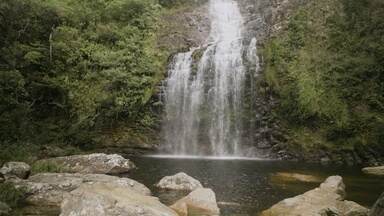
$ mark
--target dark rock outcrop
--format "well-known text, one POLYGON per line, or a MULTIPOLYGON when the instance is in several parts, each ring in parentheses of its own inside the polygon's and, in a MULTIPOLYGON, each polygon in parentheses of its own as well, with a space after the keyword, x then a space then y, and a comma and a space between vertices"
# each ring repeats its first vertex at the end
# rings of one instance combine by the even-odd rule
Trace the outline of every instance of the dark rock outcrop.
POLYGON ((0 169, 0 173, 6 178, 11 177, 15 177, 23 179, 26 179, 29 175, 31 171, 31 167, 27 164, 23 162, 8 162, 4 164, 4 166, 0 169))
POLYGON ((370 212, 369 216, 383 216, 384 214, 384 194, 383 192, 372 208, 370 212))

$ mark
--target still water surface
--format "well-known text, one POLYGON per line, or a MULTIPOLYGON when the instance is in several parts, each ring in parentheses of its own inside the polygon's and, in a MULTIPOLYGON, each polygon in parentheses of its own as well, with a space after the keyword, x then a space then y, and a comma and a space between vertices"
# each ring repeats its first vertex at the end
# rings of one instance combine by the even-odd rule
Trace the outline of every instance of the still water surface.
POLYGON ((360 167, 326 166, 296 162, 252 160, 219 160, 212 158, 169 158, 137 157, 132 159, 138 168, 128 176, 144 184, 150 188, 154 195, 159 197, 161 201, 168 205, 172 204, 176 200, 186 194, 157 190, 153 185, 166 175, 172 175, 178 172, 184 172, 200 181, 204 187, 212 188, 215 191, 222 215, 256 215, 261 211, 269 207, 283 199, 297 195, 314 188, 318 186, 321 182, 308 182, 292 181, 288 179, 272 177, 277 173, 286 172, 290 172, 309 175, 313 175, 322 180, 331 175, 341 175, 346 185, 347 199, 357 202, 362 205, 370 207, 384 190, 384 179, 372 176, 365 175, 360 171, 360 167))

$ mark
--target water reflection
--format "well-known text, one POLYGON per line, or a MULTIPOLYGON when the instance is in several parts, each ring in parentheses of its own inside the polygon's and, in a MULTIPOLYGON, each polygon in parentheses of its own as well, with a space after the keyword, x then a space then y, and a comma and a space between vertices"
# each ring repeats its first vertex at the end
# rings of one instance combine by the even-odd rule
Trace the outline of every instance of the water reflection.
POLYGON ((223 215, 231 215, 235 214, 248 215, 255 215, 262 210, 267 208, 279 201, 285 198, 297 195, 320 185, 317 181, 307 181, 281 178, 280 180, 275 178, 276 174, 281 173, 297 173, 301 179, 300 175, 312 176, 315 178, 324 179, 328 176, 337 174, 343 176, 347 189, 347 199, 354 201, 366 206, 371 206, 384 189, 384 179, 372 176, 363 175, 358 167, 346 167, 324 166, 309 164, 289 162, 273 161, 229 160, 192 159, 170 158, 159 158, 140 157, 136 158, 132 158, 139 168, 135 171, 129 174, 130 177, 143 183, 153 191, 154 195, 159 197, 166 204, 170 204, 187 194, 157 190, 153 185, 163 177, 167 175, 172 175, 178 172, 184 172, 197 179, 206 187, 212 188, 215 192, 223 215))

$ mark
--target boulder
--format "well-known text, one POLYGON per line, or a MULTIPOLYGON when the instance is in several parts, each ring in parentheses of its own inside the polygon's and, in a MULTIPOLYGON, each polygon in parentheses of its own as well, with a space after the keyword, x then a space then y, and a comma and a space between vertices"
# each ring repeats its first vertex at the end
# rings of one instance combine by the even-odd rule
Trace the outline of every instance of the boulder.
POLYGON ((381 176, 384 176, 384 166, 379 166, 375 167, 367 167, 362 169, 362 171, 366 174, 381 176))
POLYGON ((369 216, 383 216, 384 214, 384 194, 383 192, 372 208, 370 212, 369 216))
POLYGON ((116 154, 112 154, 96 153, 97 154, 81 155, 77 155, 62 157, 53 158, 41 160, 35 163, 48 164, 53 164, 70 173, 79 173, 110 174, 116 174, 125 173, 131 170, 135 167, 134 163, 129 160, 124 158, 121 156, 116 154))
POLYGON ((344 200, 345 194, 345 186, 340 176, 330 176, 320 186, 301 195, 291 198, 286 199, 276 204, 269 209, 262 212, 261 215, 264 216, 317 216, 340 215, 347 216, 367 216, 369 211, 369 210, 354 202, 344 200))
POLYGON ((68 194, 61 205, 61 212, 60 216, 80 216, 84 215, 101 216, 118 216, 122 215, 137 216, 177 216, 177 213, 168 207, 162 204, 157 198, 140 193, 128 187, 116 186, 109 183, 103 183, 100 182, 96 183, 87 183, 83 184, 77 189, 68 194))
POLYGON ((182 172, 181 172, 171 176, 167 176, 161 179, 155 186, 162 189, 177 190, 192 191, 199 188, 203 188, 202 184, 197 180, 190 176, 182 172))
POLYGON ((5 178, 10 177, 17 177, 23 179, 29 178, 28 177, 31 171, 31 167, 27 164, 23 162, 6 162, 0 170, 0 172, 5 178))
POLYGON ((16 186, 25 188, 27 195, 26 200, 28 204, 39 206, 59 207, 65 196, 82 185, 84 183, 96 183, 100 182, 104 183, 108 183, 117 187, 125 187, 131 189, 131 190, 144 195, 150 195, 151 193, 149 189, 140 183, 130 179, 100 174, 81 174, 77 173, 73 174, 49 173, 41 173, 30 177, 28 180, 12 180, 16 186))
POLYGON ((11 210, 11 209, 8 205, 2 202, 0 202, 0 216, 4 216, 9 215, 9 214, 11 210))
POLYGON ((216 198, 215 194, 211 189, 205 188, 198 188, 189 194, 185 197, 179 200, 170 207, 174 210, 181 216, 195 215, 214 216, 219 215, 220 211, 216 202, 216 198))

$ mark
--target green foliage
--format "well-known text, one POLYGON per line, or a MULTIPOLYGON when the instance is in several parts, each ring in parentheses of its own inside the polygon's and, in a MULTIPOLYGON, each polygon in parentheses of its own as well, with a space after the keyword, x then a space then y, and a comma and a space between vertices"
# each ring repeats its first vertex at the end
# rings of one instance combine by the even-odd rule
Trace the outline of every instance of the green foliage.
POLYGON ((291 18, 287 27, 282 33, 268 42, 264 51, 266 63, 266 70, 265 79, 272 88, 274 93, 280 97, 280 117, 287 120, 289 127, 298 129, 297 131, 309 130, 322 136, 325 144, 329 142, 342 145, 380 144, 379 137, 383 136, 383 132, 377 130, 384 127, 384 97, 384 23, 384 2, 379 0, 369 1, 338 0, 334 1, 314 1, 303 7, 291 18))
POLYGON ((35 156, 37 155, 38 151, 39 150, 37 146, 29 143, 8 143, 4 141, 1 143, 0 154, 0 164, 3 164, 4 162, 11 161, 19 161, 30 162, 36 159, 35 156))
POLYGON ((207 0, 159 0, 159 4, 165 7, 177 7, 177 6, 190 4, 195 5, 203 3, 209 1, 207 0))
POLYGON ((18 188, 12 183, 7 182, 5 183, 0 184, 0 201, 5 203, 9 205, 11 207, 16 207, 22 203, 24 201, 26 193, 25 188, 19 187, 18 188))
POLYGON ((163 73, 163 69, 154 46, 159 14, 161 8, 156 0, 84 0, 80 1, 70 0, 5 0, 0 2, 0 116, 0 147, 5 147, 10 143, 27 141, 40 144, 69 142, 81 145, 90 144, 98 131, 124 119, 138 125, 143 124, 148 128, 155 123, 148 118, 141 120, 148 115, 150 99, 159 80, 159 74, 163 73))
POLYGON ((34 163, 31 168, 32 174, 43 173, 61 173, 66 172, 66 169, 63 167, 55 163, 47 161, 38 161, 34 163))

